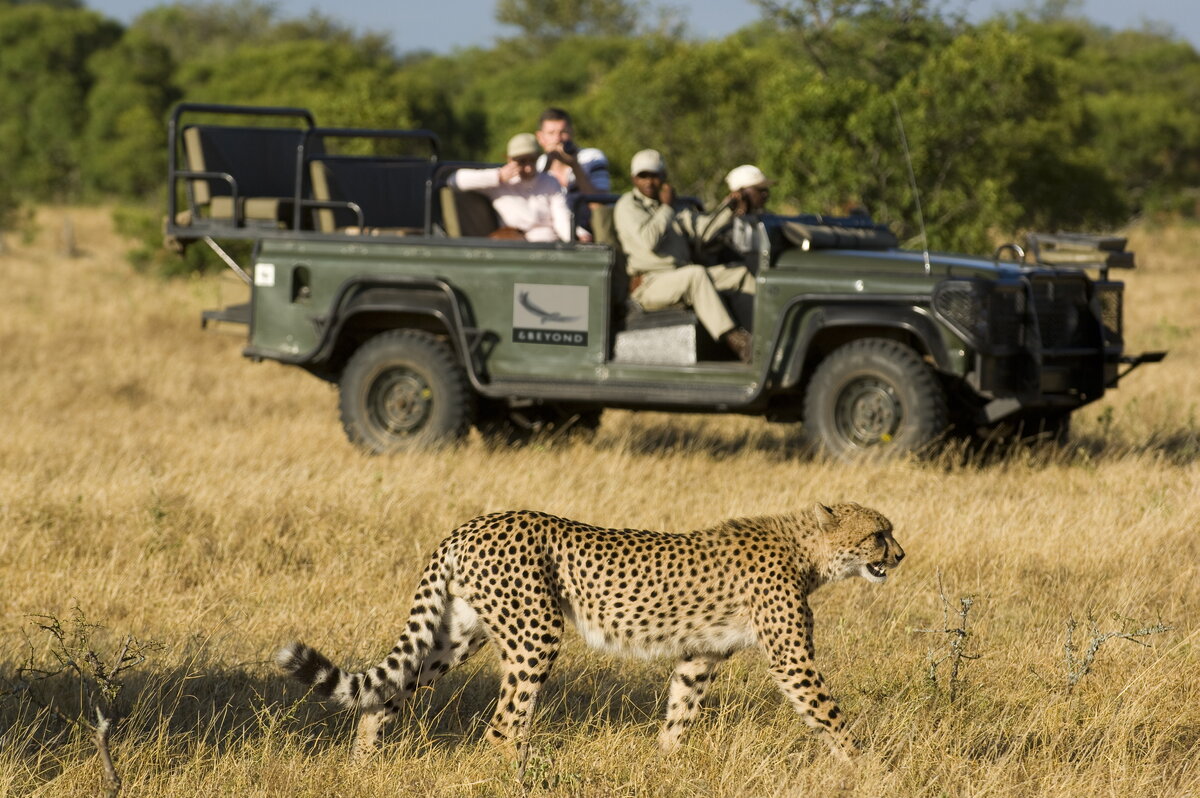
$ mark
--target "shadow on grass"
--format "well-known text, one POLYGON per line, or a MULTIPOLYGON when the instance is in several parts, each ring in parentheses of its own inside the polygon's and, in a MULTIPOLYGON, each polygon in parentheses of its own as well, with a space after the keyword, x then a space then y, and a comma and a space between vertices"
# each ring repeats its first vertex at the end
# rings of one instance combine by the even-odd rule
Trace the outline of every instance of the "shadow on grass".
MULTIPOLYGON (((1167 464, 1183 467, 1200 463, 1200 429, 1182 428, 1155 431, 1144 440, 1132 441, 1119 433, 1075 436, 1062 443, 1033 436, 1022 439, 986 440, 975 438, 949 437, 921 455, 901 455, 913 462, 937 469, 978 470, 1012 466, 1041 467, 1069 465, 1097 465, 1147 457, 1160 458, 1167 464)), ((760 430, 722 430, 719 425, 667 418, 660 421, 635 419, 619 434, 598 437, 591 445, 599 451, 624 452, 637 456, 700 455, 719 460, 755 453, 776 462, 841 464, 817 451, 804 437, 798 425, 764 427, 760 430)), ((863 460, 887 458, 883 451, 865 450, 863 460)))
MULTIPOLYGON (((266 664, 231 668, 195 663, 176 670, 130 674, 118 705, 122 713, 112 740, 119 771, 124 745, 152 745, 161 752, 162 768, 183 767, 198 754, 208 756, 258 748, 267 743, 314 755, 337 748, 349 755, 357 714, 311 698, 303 686, 277 674, 266 664)), ((566 662, 556 667, 540 695, 531 733, 538 737, 561 737, 583 728, 646 726, 647 744, 652 745, 665 709, 665 693, 672 666, 668 662, 638 663, 587 654, 578 666, 566 662)), ((54 678, 21 693, 0 696, 0 739, 6 752, 0 760, 19 760, 32 783, 51 781, 69 766, 96 755, 87 728, 69 723, 62 716, 80 718, 81 705, 77 682, 54 678), (47 704, 60 710, 61 716, 45 710, 47 704)), ((499 682, 494 655, 485 650, 430 688, 422 689, 384 736, 385 747, 402 741, 414 751, 451 750, 480 743, 495 706, 499 682)))
POLYGON ((643 421, 639 419, 630 423, 627 429, 616 435, 599 437, 592 445, 600 451, 621 451, 640 456, 657 456, 667 454, 697 454, 719 460, 738 456, 747 453, 757 453, 777 461, 811 461, 817 457, 813 450, 794 425, 783 427, 764 424, 758 430, 721 430, 718 423, 697 423, 693 420, 666 419, 661 421, 643 421))
POLYGON ((1180 429, 1167 432, 1157 431, 1142 441, 1130 441, 1118 436, 1092 434, 1073 437, 1062 443, 1037 439, 1000 441, 950 441, 927 461, 932 464, 954 470, 985 470, 1015 466, 1035 468, 1058 466, 1096 467, 1103 464, 1151 458, 1179 468, 1200 463, 1200 430, 1180 429))

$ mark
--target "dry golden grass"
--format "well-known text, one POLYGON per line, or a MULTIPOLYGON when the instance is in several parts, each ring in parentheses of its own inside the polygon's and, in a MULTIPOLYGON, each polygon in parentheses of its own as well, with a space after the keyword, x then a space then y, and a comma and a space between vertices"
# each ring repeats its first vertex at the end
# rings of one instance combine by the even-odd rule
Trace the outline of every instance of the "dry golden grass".
MULTIPOLYGON (((1059 796, 1200 795, 1200 536, 1200 419, 1198 229, 1131 233, 1143 267, 1127 277, 1130 350, 1170 348, 1165 364, 1146 367, 1102 403, 1077 414, 1075 443, 1065 451, 1021 451, 982 463, 943 460, 844 467, 803 459, 788 430, 754 419, 609 413, 595 443, 489 452, 476 440, 455 451, 367 459, 344 443, 332 389, 297 370, 241 359, 239 328, 201 332, 199 310, 240 299, 245 289, 226 276, 167 283, 130 273, 103 211, 54 208, 40 212, 41 239, 0 254, 3 429, 0 438, 0 679, 10 685, 27 656, 46 663, 46 639, 29 621, 33 613, 69 617, 75 605, 105 629, 95 638, 106 653, 127 633, 164 645, 129 676, 123 700, 131 712, 112 740, 127 796, 571 795, 594 796, 1059 796), (731 660, 684 752, 664 759, 653 746, 669 665, 661 662, 627 662, 588 652, 572 634, 539 710, 524 784, 480 740, 494 690, 494 666, 485 652, 422 698, 379 755, 363 766, 348 764, 349 718, 306 699, 267 662, 277 645, 300 636, 349 666, 372 662, 394 642, 418 569, 434 543, 459 523, 483 511, 530 507, 606 525, 685 530, 731 516, 783 512, 812 501, 856 500, 887 513, 910 556, 886 586, 843 582, 816 596, 818 660, 869 752, 851 767, 836 764, 775 692, 756 653, 731 660), (1110 639, 1073 691, 1066 690, 1065 623, 1080 620, 1077 642, 1088 645, 1090 616, 1103 632, 1131 628, 1114 616, 1173 627, 1147 638, 1150 648, 1110 639), (944 626, 938 574, 951 605, 970 595, 968 652, 951 702, 948 661, 930 682, 930 661, 950 653, 951 634, 918 631, 944 626), (70 215, 82 255, 71 260, 55 253, 64 215, 70 215)), ((79 795, 99 793, 102 772, 88 740, 23 696, 0 695, 0 794, 79 795)), ((75 714, 76 685, 61 678, 38 685, 42 697, 75 714)))

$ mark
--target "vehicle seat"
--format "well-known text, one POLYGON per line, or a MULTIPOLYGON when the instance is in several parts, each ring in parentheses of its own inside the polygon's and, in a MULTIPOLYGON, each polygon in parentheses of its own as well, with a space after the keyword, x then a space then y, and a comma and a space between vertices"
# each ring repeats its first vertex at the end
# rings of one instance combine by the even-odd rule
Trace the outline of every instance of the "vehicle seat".
POLYGON ((355 234, 370 234, 407 235, 423 233, 425 220, 425 188, 434 164, 426 159, 400 160, 348 156, 315 159, 308 163, 314 199, 328 203, 339 203, 345 207, 319 207, 313 213, 315 228, 322 232, 341 232, 355 234))
POLYGON ((500 226, 498 217, 490 201, 485 195, 471 191, 459 191, 448 185, 443 185, 439 191, 443 227, 447 236, 452 238, 467 237, 486 237, 500 226))
MULTIPOLYGON (((305 139, 305 131, 294 128, 242 127, 215 125, 191 125, 183 130, 184 154, 189 171, 209 174, 188 179, 188 190, 194 217, 228 221, 237 225, 250 224, 273 226, 287 225, 291 221, 295 190, 297 149, 305 139)), ((310 152, 321 152, 321 140, 310 137, 306 145, 310 152)))

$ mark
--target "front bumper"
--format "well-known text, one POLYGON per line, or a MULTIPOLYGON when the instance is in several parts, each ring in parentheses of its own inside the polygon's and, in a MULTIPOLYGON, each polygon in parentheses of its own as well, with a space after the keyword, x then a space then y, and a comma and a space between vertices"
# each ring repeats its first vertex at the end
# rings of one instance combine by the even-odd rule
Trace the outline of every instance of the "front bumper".
POLYGON ((933 311, 971 347, 975 354, 975 367, 965 376, 968 384, 981 400, 979 422, 989 424, 1018 413, 1068 411, 1095 401, 1139 365, 1162 360, 1166 352, 1152 352, 1132 357, 1123 355, 1123 283, 1091 280, 1080 270, 1033 272, 1009 280, 949 279, 938 285, 933 298, 933 311))

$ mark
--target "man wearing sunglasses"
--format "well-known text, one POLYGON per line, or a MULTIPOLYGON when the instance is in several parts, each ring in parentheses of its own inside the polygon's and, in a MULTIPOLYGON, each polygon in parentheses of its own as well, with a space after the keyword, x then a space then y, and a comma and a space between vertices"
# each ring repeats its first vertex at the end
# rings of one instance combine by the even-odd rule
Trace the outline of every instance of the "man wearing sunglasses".
POLYGON ((521 133, 510 138, 506 149, 507 161, 502 167, 487 169, 458 169, 447 182, 456 190, 480 192, 490 199, 503 227, 491 235, 498 238, 522 238, 527 241, 548 242, 569 240, 571 232, 571 214, 559 183, 547 173, 539 172, 536 165, 541 149, 532 133, 521 133))
POLYGON ((738 291, 748 294, 756 293, 754 277, 744 266, 704 266, 694 263, 693 250, 700 251, 712 244, 733 218, 735 212, 730 202, 723 202, 714 214, 701 214, 690 208, 676 207, 674 190, 668 181, 665 161, 657 150, 642 150, 633 157, 631 167, 634 189, 621 196, 614 209, 616 232, 627 257, 627 270, 631 277, 631 297, 649 312, 681 303, 690 306, 701 324, 715 340, 722 341, 744 363, 752 360, 751 334, 734 323, 718 291, 738 291))

